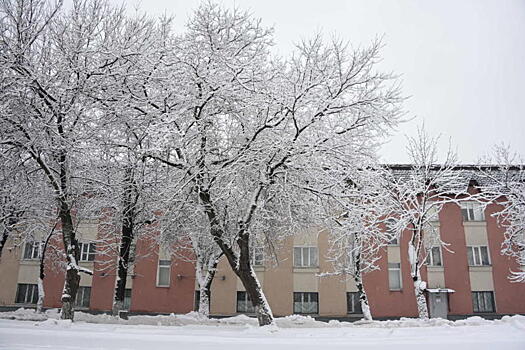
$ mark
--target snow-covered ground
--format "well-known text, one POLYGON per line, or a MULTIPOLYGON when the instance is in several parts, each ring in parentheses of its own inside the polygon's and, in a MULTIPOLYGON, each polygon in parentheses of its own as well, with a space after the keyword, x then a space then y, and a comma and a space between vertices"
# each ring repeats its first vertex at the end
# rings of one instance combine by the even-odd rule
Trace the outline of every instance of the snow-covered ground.
POLYGON ((419 349, 460 350, 475 349, 525 349, 525 316, 505 317, 501 320, 489 321, 476 317, 461 321, 434 320, 424 321, 409 319, 394 321, 363 323, 349 323, 333 321, 329 323, 318 322, 308 317, 294 316, 277 319, 276 326, 258 327, 255 320, 244 316, 209 321, 201 319, 197 314, 161 316, 133 316, 127 321, 104 315, 97 316, 76 312, 76 322, 58 320, 56 311, 49 311, 44 315, 37 315, 31 310, 20 310, 16 312, 0 313, 0 349, 16 350, 21 349, 138 349, 142 350, 171 349, 185 349, 198 350, 203 349, 228 350, 245 349, 254 350, 258 349, 275 350, 296 348, 300 350, 309 349, 419 349))

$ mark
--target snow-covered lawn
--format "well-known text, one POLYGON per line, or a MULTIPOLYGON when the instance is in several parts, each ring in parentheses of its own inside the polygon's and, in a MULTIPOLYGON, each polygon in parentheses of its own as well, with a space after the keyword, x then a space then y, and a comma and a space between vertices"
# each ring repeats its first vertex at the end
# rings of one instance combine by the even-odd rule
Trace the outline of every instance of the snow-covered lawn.
POLYGON ((56 320, 56 314, 52 311, 43 316, 38 316, 26 309, 18 312, 0 313, 0 349, 14 350, 19 349, 144 349, 148 350, 165 349, 185 349, 198 350, 202 349, 231 350, 242 349, 252 350, 261 349, 270 350, 291 349, 295 350, 314 349, 419 349, 460 350, 475 349, 525 349, 525 316, 506 317, 497 321, 488 321, 477 317, 462 321, 431 320, 426 322, 410 319, 391 321, 353 324, 333 321, 327 324, 303 316, 293 316, 277 319, 277 326, 257 327, 255 320, 240 316, 219 320, 204 321, 195 314, 162 316, 136 316, 127 321, 103 315, 95 316, 82 313, 76 313, 77 322, 56 320), (26 320, 40 317, 45 321, 26 320))

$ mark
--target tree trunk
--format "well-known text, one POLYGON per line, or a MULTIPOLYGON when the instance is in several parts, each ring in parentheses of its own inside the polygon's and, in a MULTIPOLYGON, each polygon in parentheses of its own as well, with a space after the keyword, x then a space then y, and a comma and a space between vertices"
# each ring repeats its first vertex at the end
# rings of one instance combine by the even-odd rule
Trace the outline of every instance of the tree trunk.
POLYGON ((62 301, 62 309, 61 318, 73 320, 74 316, 74 305, 79 285, 80 279, 78 263, 80 257, 80 253, 78 243, 75 237, 75 233, 73 226, 71 211, 67 203, 63 201, 60 208, 60 214, 59 214, 62 226, 63 243, 65 248, 66 255, 67 267, 63 291, 61 299, 62 301))
POLYGON ((208 284, 204 284, 199 286, 199 306, 198 313, 208 318, 209 317, 210 309, 210 290, 212 278, 208 284))
POLYGON ((424 291, 426 288, 426 283, 420 279, 419 274, 418 272, 418 274, 414 279, 414 290, 415 292, 419 318, 424 319, 429 319, 427 303, 424 291))
POLYGON ((118 315, 124 306, 126 283, 128 274, 130 259, 130 255, 132 244, 134 237, 134 222, 135 214, 136 194, 135 185, 133 179, 133 174, 131 169, 126 169, 125 184, 123 209, 122 236, 119 252, 116 285, 114 295, 114 300, 112 309, 113 315, 118 315))
POLYGON ((9 232, 7 228, 4 228, 3 232, 2 230, 2 235, 0 238, 0 260, 2 256, 3 249, 5 245, 9 235, 9 232))
POLYGON ((360 263, 360 254, 356 254, 355 263, 354 270, 355 268, 354 280, 358 291, 360 303, 364 319, 370 321, 372 320, 372 317, 367 296, 362 279, 362 273, 360 263))
POLYGON ((45 273, 45 256, 47 249, 48 244, 56 228, 57 224, 56 222, 51 231, 46 238, 43 244, 41 244, 41 252, 39 264, 39 268, 38 291, 38 298, 36 310, 37 313, 42 313, 43 309, 43 305, 45 297, 44 283, 45 273))

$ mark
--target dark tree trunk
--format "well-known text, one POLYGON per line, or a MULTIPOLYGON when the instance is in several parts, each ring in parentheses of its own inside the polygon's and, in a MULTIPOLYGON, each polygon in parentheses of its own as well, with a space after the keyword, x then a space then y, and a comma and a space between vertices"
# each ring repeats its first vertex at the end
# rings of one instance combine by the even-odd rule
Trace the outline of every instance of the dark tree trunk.
POLYGON ((2 235, 0 238, 0 260, 2 256, 3 249, 6 243, 9 236, 9 230, 6 228, 4 228, 3 232, 2 230, 2 235))
POLYGON ((258 320, 260 326, 269 325, 273 323, 273 315, 250 262, 249 247, 249 233, 241 227, 239 237, 237 241, 240 250, 238 256, 230 245, 225 243, 222 238, 224 234, 222 227, 219 223, 215 209, 211 200, 209 192, 201 188, 199 191, 199 197, 203 205, 210 224, 211 232, 214 239, 227 259, 232 269, 241 281, 252 301, 258 320))
POLYGON ((38 314, 42 312, 45 295, 44 285, 45 271, 45 256, 47 249, 48 244, 55 230, 57 224, 56 222, 51 231, 45 240, 42 246, 40 259, 39 264, 39 268, 38 291, 38 301, 36 310, 38 314))
POLYGON ((73 320, 74 316, 74 307, 80 279, 78 264, 80 257, 80 253, 78 243, 75 236, 75 232, 73 226, 71 211, 67 203, 63 202, 60 209, 59 214, 62 227, 63 242, 66 254, 67 267, 62 298, 62 309, 61 318, 73 320))
POLYGON ((128 273, 130 258, 130 253, 134 236, 134 222, 136 199, 136 187, 133 178, 133 174, 132 170, 128 169, 126 171, 123 209, 122 234, 118 260, 116 287, 115 286, 114 300, 112 309, 113 315, 117 315, 123 309, 125 296, 125 290, 128 273))

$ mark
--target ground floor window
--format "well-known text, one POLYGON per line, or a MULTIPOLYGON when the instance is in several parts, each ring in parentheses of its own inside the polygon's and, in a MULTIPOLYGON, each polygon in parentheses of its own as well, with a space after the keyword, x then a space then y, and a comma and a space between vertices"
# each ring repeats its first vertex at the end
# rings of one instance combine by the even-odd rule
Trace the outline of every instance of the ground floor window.
POLYGON ((240 313, 254 313, 255 309, 249 296, 247 292, 243 291, 238 291, 237 294, 237 312, 240 313))
POLYGON ((89 308, 90 304, 91 287, 79 287, 76 298, 75 302, 75 306, 81 308, 89 308))
POLYGON ((319 311, 318 304, 319 306, 318 299, 318 292, 293 292, 294 304, 294 314, 318 314, 318 309, 319 311))
POLYGON ((494 295, 492 291, 479 291, 475 292, 472 292, 473 311, 476 313, 491 312, 495 312, 494 295))
POLYGON ((26 304, 36 304, 38 300, 38 286, 35 284, 18 284, 17 289, 17 291, 15 303, 26 304))
POLYGON ((125 289, 125 293, 123 306, 125 310, 129 310, 131 305, 131 301, 132 289, 125 289))
POLYGON ((350 314, 361 314, 362 312, 361 305, 358 292, 347 292, 347 312, 350 314))

